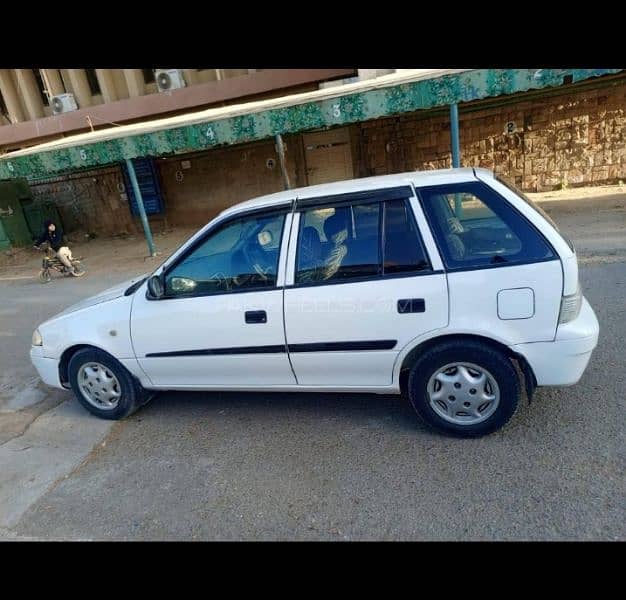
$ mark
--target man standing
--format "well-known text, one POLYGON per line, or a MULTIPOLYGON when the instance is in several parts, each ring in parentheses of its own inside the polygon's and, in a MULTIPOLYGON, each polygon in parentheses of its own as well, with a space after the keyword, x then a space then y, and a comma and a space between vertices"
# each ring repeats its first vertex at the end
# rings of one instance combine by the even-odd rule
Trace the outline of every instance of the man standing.
POLYGON ((56 227, 55 223, 51 220, 46 220, 44 224, 44 230, 41 236, 36 240, 35 245, 37 248, 42 242, 47 242, 55 252, 60 261, 67 267, 72 275, 79 276, 83 273, 77 273, 72 264, 72 255, 70 249, 63 243, 63 233, 61 229, 56 227))

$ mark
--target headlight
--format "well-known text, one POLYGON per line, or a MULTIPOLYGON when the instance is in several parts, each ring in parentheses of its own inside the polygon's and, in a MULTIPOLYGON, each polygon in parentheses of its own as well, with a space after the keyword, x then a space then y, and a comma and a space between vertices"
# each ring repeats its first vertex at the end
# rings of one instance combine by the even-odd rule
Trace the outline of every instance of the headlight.
POLYGON ((35 346, 42 346, 43 344, 43 340, 41 335, 38 330, 35 330, 32 335, 32 345, 35 346))

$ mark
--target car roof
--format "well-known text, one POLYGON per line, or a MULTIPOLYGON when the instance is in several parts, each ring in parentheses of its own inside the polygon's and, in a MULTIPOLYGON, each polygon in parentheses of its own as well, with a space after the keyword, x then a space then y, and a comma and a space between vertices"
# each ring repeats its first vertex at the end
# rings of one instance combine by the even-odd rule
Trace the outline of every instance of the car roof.
POLYGON ((423 186, 434 185, 475 180, 477 171, 489 177, 493 177, 493 173, 487 169, 467 167, 461 168, 408 172, 397 174, 360 178, 291 189, 259 197, 233 205, 221 212, 219 216, 224 216, 255 209, 290 203, 296 198, 300 199, 322 197, 361 191, 411 184, 422 187, 423 186))

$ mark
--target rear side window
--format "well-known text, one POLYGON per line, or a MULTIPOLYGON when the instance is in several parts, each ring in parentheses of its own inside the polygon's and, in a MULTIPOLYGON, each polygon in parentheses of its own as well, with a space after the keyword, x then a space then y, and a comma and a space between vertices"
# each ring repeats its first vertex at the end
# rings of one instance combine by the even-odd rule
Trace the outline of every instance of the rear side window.
POLYGON ((412 209, 406 200, 392 200, 384 203, 384 274, 409 273, 430 269, 430 264, 428 260, 412 214, 412 209))
POLYGON ((459 269, 537 262, 555 258, 554 251, 542 235, 512 206, 491 188, 479 181, 460 184, 423 188, 419 190, 428 219, 448 268, 459 269))
POLYGON ((408 274, 431 269, 409 204, 405 198, 383 201, 370 201, 335 206, 319 207, 303 212, 301 216, 295 280, 296 284, 317 283, 375 278, 401 273, 408 274))
POLYGON ((361 205, 349 205, 316 208, 305 212, 301 218, 300 237, 297 255, 296 283, 318 283, 367 277, 376 277, 382 273, 379 246, 380 222, 380 203, 372 202, 361 205))

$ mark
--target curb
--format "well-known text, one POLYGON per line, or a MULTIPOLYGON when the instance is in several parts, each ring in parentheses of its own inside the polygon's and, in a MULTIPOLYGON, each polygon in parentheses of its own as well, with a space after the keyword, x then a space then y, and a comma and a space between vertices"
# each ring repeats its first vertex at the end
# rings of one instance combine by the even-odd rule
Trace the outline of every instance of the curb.
POLYGON ((548 213, 561 212, 574 212, 582 210, 589 210, 593 211, 602 210, 622 210, 626 209, 626 193, 618 193, 609 195, 597 197, 587 197, 567 199, 536 199, 533 201, 548 213))

